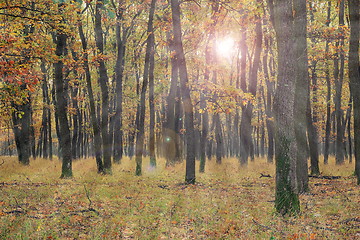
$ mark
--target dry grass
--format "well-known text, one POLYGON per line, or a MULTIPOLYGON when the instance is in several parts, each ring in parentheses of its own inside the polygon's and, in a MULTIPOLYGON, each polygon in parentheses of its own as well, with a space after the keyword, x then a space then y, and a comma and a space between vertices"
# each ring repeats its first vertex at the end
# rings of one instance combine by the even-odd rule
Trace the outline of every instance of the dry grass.
POLYGON ((214 161, 207 162, 206 173, 197 175, 197 184, 193 186, 180 184, 184 181, 184 164, 165 169, 163 159, 158 160, 158 167, 155 171, 149 168, 148 158, 144 160, 144 175, 140 177, 134 176, 135 160, 124 159, 121 165, 113 165, 113 176, 104 176, 96 174, 95 159, 87 159, 74 162, 74 179, 66 180, 59 179, 61 164, 57 159, 52 161, 41 159, 32 161, 30 166, 20 166, 15 158, 1 157, 5 162, 0 168, 0 239, 355 239, 360 237, 360 191, 352 176, 354 165, 349 163, 336 167, 332 158, 327 166, 320 165, 324 175, 338 175, 343 177, 335 180, 317 179, 310 179, 310 193, 301 196, 302 214, 295 218, 283 218, 274 213, 274 165, 266 163, 265 159, 257 159, 245 168, 240 168, 236 159, 224 159, 223 164, 218 166, 214 161), (260 178, 260 173, 271 174, 272 178, 260 178))

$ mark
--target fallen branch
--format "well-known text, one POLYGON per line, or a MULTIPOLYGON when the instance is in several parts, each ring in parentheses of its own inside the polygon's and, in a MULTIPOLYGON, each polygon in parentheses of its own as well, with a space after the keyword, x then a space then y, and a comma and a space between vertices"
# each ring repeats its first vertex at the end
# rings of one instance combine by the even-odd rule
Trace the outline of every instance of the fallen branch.
POLYGON ((92 200, 91 202, 89 191, 87 189, 85 184, 84 183, 84 188, 87 198, 89 202, 89 207, 87 208, 91 209, 92 207, 91 208, 92 202, 92 200))
POLYGON ((267 177, 265 178, 271 178, 271 175, 270 174, 266 174, 260 173, 261 176, 259 178, 267 177))
POLYGON ((325 179, 330 180, 339 179, 342 177, 340 176, 324 176, 318 175, 320 176, 313 175, 309 175, 310 178, 325 179))
POLYGON ((5 162, 3 159, 1 164, 0 162, 0 166, 4 164, 5 162))
POLYGON ((92 201, 90 197, 89 191, 87 189, 85 183, 84 185, 84 189, 86 193, 87 198, 89 201, 89 205, 87 210, 81 210, 78 212, 91 212, 89 211, 95 212, 98 216, 99 214, 99 212, 90 205, 92 205, 92 201))
POLYGON ((10 211, 3 211, 3 213, 8 214, 26 214, 26 211, 24 210, 12 210, 10 211))
POLYGON ((352 218, 346 219, 338 223, 343 224, 348 224, 350 222, 360 222, 360 217, 356 217, 352 218))
POLYGON ((331 228, 321 226, 317 226, 312 224, 309 225, 319 230, 325 230, 329 231, 336 232, 336 230, 331 228))

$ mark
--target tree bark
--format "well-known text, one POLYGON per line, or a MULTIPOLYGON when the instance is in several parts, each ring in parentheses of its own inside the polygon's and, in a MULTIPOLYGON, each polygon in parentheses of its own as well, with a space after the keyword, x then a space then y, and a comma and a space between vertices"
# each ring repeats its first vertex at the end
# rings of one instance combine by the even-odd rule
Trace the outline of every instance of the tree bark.
POLYGON ((97 172, 100 173, 104 173, 104 166, 102 158, 101 145, 102 140, 101 139, 99 122, 97 117, 95 104, 94 93, 93 95, 91 76, 88 60, 87 47, 87 43, 83 30, 81 21, 78 28, 80 37, 82 43, 82 47, 84 52, 83 59, 85 74, 86 83, 88 98, 89 96, 90 112, 91 124, 93 132, 94 138, 94 146, 95 156, 97 167, 97 172))
MULTIPOLYGON (((344 74, 344 57, 345 59, 344 52, 344 33, 341 33, 340 40, 337 40, 336 45, 340 50, 340 52, 336 54, 334 62, 335 66, 334 68, 335 82, 335 98, 334 103, 335 101, 336 125, 336 164, 342 164, 344 161, 344 134, 343 117, 343 111, 341 108, 342 103, 341 102, 342 90, 344 74), (340 60, 340 66, 338 65, 340 60)), ((339 27, 344 26, 344 18, 345 4, 345 0, 340 0, 339 13, 339 27)))
POLYGON ((355 174, 357 178, 357 184, 360 185, 360 73, 359 50, 360 24, 360 4, 358 0, 348 0, 349 7, 350 29, 350 35, 349 58, 349 64, 348 62, 350 85, 351 95, 353 99, 354 125, 354 139, 355 161, 355 174))
MULTIPOLYGON (((324 164, 328 164, 328 158, 330 150, 330 144, 331 124, 331 88, 330 75, 329 64, 326 64, 325 69, 325 75, 327 88, 326 107, 326 123, 325 132, 324 153, 324 164)), ((328 2, 326 27, 330 27, 331 15, 331 1, 329 0, 328 2)), ((326 55, 328 55, 329 51, 329 47, 330 41, 326 39, 325 54, 326 55)))
MULTIPOLYGON (((240 154, 241 164, 247 164, 249 155, 254 160, 254 155, 252 150, 253 146, 253 141, 251 133, 252 129, 251 123, 253 112, 253 107, 254 109, 253 103, 249 102, 243 109, 240 128, 241 140, 240 147, 241 151, 240 154)), ((258 77, 257 78, 258 71, 260 64, 260 59, 262 48, 262 26, 260 17, 256 15, 256 23, 255 32, 256 36, 255 41, 255 50, 253 62, 250 73, 249 80, 249 85, 248 92, 255 98, 256 98, 258 77)), ((246 58, 246 52, 241 56, 246 58)))
MULTIPOLYGON (((150 163, 150 167, 155 168, 156 166, 156 162, 155 141, 155 114, 154 83, 154 79, 155 57, 155 37, 153 33, 154 29, 152 28, 153 29, 149 29, 150 33, 149 38, 150 38, 149 42, 150 46, 149 78, 149 104, 150 116, 149 137, 149 145, 150 163)), ((154 6, 150 6, 155 8, 156 0, 153 2, 154 6)))
POLYGON ((123 75, 125 60, 125 53, 126 47, 125 42, 125 38, 121 39, 121 22, 123 18, 123 10, 120 5, 122 3, 119 3, 119 8, 117 13, 116 32, 116 40, 117 56, 115 69, 116 95, 116 109, 114 118, 115 123, 114 134, 114 163, 120 163, 123 155, 123 137, 122 120, 123 102, 122 104, 123 98, 123 75))
POLYGON ((297 186, 296 167, 297 151, 294 120, 294 113, 295 81, 293 77, 296 73, 294 48, 296 43, 294 34, 292 0, 268 0, 271 14, 277 38, 278 60, 278 76, 277 87, 274 102, 275 130, 276 130, 275 141, 276 177, 276 184, 275 205, 277 212, 283 215, 294 214, 300 212, 300 206, 297 186))
POLYGON ((71 139, 69 125, 67 115, 67 110, 68 104, 66 96, 67 95, 65 89, 64 85, 64 81, 63 70, 64 64, 62 60, 65 54, 66 43, 67 39, 67 35, 61 32, 61 29, 56 32, 56 54, 60 59, 54 63, 54 77, 56 104, 55 108, 59 124, 59 141, 61 150, 62 164, 62 171, 61 178, 71 178, 73 174, 72 173, 72 156, 71 139))
POLYGON ((101 107, 101 125, 102 145, 103 157, 104 169, 104 173, 108 174, 112 174, 111 151, 111 144, 109 134, 109 99, 108 82, 109 80, 106 67, 105 62, 102 55, 104 54, 104 42, 102 26, 102 19, 101 15, 100 10, 104 4, 102 0, 98 0, 96 3, 95 12, 95 33, 96 47, 100 56, 98 62, 99 77, 98 80, 101 90, 101 98, 102 102, 101 107))
POLYGON ((135 175, 138 176, 142 175, 142 158, 144 151, 144 137, 145 131, 144 127, 145 121, 145 113, 146 107, 145 102, 147 87, 149 81, 150 61, 151 53, 153 50, 153 35, 153 21, 155 9, 156 0, 151 1, 147 32, 148 34, 146 50, 144 69, 142 89, 141 87, 140 103, 138 105, 138 119, 136 128, 137 130, 136 137, 135 156, 136 164, 136 168, 135 175))
POLYGON ((307 137, 306 133, 307 119, 307 108, 311 111, 310 106, 309 78, 308 71, 307 41, 306 36, 307 28, 306 1, 300 1, 295 1, 294 10, 296 13, 294 20, 295 28, 295 36, 296 42, 295 57, 298 61, 296 69, 296 78, 295 101, 294 111, 295 123, 295 131, 297 146, 297 170, 298 190, 300 194, 308 190, 307 154, 303 154, 307 151, 307 137))
POLYGON ((175 57, 177 58, 179 66, 179 73, 181 89, 181 94, 182 98, 185 117, 186 141, 187 150, 186 155, 186 167, 185 182, 188 184, 195 184, 195 150, 194 141, 195 143, 194 134, 194 124, 193 107, 190 94, 190 90, 188 84, 188 79, 186 63, 181 36, 180 8, 179 1, 177 0, 171 0, 171 5, 173 24, 174 39, 175 51, 175 57))

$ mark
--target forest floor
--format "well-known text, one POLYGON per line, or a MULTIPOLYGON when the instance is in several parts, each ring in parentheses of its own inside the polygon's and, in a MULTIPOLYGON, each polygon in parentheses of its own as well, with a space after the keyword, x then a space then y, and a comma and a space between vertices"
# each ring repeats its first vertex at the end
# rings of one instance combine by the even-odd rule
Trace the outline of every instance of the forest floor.
POLYGON ((283 218, 274 212, 275 165, 266 163, 265 159, 256 159, 245 168, 240 168, 237 159, 224 159, 222 165, 217 165, 214 160, 207 162, 206 173, 197 174, 196 185, 184 185, 184 163, 165 169, 163 160, 158 160, 158 166, 156 170, 148 168, 148 159, 144 160, 144 174, 140 177, 134 176, 134 160, 124 159, 121 165, 113 165, 113 174, 109 176, 97 175, 95 159, 76 160, 73 165, 74 179, 59 179, 62 164, 57 160, 50 161, 41 159, 33 160, 29 166, 21 166, 14 157, 0 157, 0 163, 4 161, 0 168, 0 239, 360 239, 360 189, 353 176, 354 164, 346 163, 340 166, 335 166, 333 158, 327 166, 320 165, 323 176, 342 176, 337 179, 310 178, 310 192, 301 195, 301 216, 283 218), (271 177, 260 177, 262 173, 271 177))

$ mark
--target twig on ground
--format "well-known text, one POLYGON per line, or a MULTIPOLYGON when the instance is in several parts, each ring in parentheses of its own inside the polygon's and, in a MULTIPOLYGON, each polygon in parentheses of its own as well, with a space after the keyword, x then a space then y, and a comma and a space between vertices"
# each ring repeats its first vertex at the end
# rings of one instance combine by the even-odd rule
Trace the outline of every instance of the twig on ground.
POLYGON ((338 223, 343 224, 348 224, 350 222, 360 222, 360 217, 356 217, 352 218, 346 219, 338 223))
POLYGON ((91 208, 93 207, 91 207, 92 203, 89 192, 87 189, 85 184, 84 183, 84 188, 87 198, 89 202, 89 208, 88 206, 89 210, 91 208))
POLYGON ((320 176, 314 175, 309 175, 310 178, 325 179, 330 180, 339 179, 342 177, 340 176, 324 176, 318 175, 320 176))
POLYGON ((92 201, 90 197, 90 194, 87 188, 86 189, 86 185, 84 183, 84 188, 87 198, 89 201, 89 205, 87 210, 81 210, 78 212, 91 212, 89 211, 95 212, 98 216, 99 214, 99 212, 95 209, 92 207, 92 201))
POLYGON ((271 178, 271 175, 270 174, 266 174, 260 173, 261 176, 259 178, 267 177, 265 178, 271 178))

